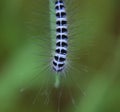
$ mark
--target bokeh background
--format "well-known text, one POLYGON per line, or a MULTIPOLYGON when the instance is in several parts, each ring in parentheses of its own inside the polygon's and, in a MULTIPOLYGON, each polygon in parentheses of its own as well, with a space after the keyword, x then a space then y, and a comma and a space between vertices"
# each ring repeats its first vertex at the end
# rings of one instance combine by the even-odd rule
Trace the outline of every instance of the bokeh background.
MULTIPOLYGON (((31 41, 31 37, 37 34, 41 37, 45 35, 45 29, 41 26, 45 26, 46 22, 43 22, 48 20, 47 16, 49 8, 48 7, 48 0, 42 1, 44 0, 1 0, 0 3, 0 112, 42 112, 40 111, 49 112, 57 112, 58 108, 56 99, 57 99, 56 93, 60 93, 59 89, 54 91, 51 96, 47 95, 49 96, 48 100, 50 100, 48 104, 44 103, 47 100, 42 95, 38 95, 37 100, 34 105, 32 100, 34 100, 39 90, 41 79, 42 78, 38 78, 37 82, 34 81, 28 89, 24 91, 23 88, 28 84, 32 77, 36 74, 36 70, 33 69, 35 65, 36 57, 38 61, 40 57, 32 54, 34 50, 36 50, 38 46, 33 45, 33 42, 31 41), (34 14, 38 14, 35 17, 38 20, 34 22, 34 18, 34 14), (32 24, 30 27, 28 24, 30 21, 32 24), (37 22, 38 26, 33 25, 37 22)), ((98 1, 92 0, 74 0, 73 6, 78 6, 78 9, 76 8, 79 13, 80 10, 79 17, 83 19, 80 19, 78 21, 82 21, 82 23, 78 28, 82 29, 81 37, 86 37, 83 42, 84 46, 89 47, 87 56, 82 58, 82 64, 86 64, 90 70, 85 77, 83 81, 77 80, 78 82, 81 81, 86 94, 85 96, 82 96, 81 93, 75 90, 75 94, 72 96, 75 96, 77 100, 77 104, 72 105, 71 100, 72 102, 72 97, 68 98, 67 90, 63 89, 63 101, 60 107, 62 112, 120 112, 120 49, 120 4, 119 0, 102 0, 98 1), (88 42, 92 43, 91 47, 88 46, 88 42)), ((37 63, 40 67, 38 68, 42 69, 42 61, 40 60, 41 63, 37 63)), ((74 83, 70 85, 74 89, 76 85, 74 83)), ((44 49, 39 49, 40 53, 44 49)), ((75 78, 75 71, 73 74, 75 78)))

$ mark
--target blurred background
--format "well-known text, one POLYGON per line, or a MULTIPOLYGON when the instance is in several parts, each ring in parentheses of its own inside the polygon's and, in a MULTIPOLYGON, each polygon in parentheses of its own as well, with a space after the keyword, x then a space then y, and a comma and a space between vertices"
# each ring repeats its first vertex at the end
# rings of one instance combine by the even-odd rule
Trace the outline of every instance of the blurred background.
MULTIPOLYGON (((98 1, 92 0, 69 0, 73 2, 73 6, 77 6, 76 10, 81 12, 76 16, 82 17, 82 24, 78 27, 83 30, 82 31, 81 37, 90 37, 83 40, 84 46, 88 46, 89 41, 93 42, 91 47, 89 47, 88 52, 89 55, 81 58, 82 60, 82 64, 86 64, 90 70, 87 74, 83 80, 77 80, 78 82, 81 81, 81 83, 85 89, 86 95, 82 95, 76 88, 74 83, 70 84, 74 93, 73 95, 68 95, 66 88, 62 88, 63 92, 62 96, 60 89, 54 89, 50 96, 48 95, 45 96, 50 98, 45 98, 41 95, 38 94, 38 97, 36 98, 36 94, 38 93, 42 79, 38 78, 36 82, 32 83, 30 82, 32 77, 37 73, 34 69, 36 58, 39 60, 39 55, 38 57, 32 54, 34 50, 36 50, 38 46, 33 45, 33 43, 30 38, 35 35, 39 35, 41 37, 46 35, 43 27, 49 19, 45 16, 49 14, 49 1, 47 0, 12 0, 1 0, 0 3, 0 112, 38 112, 42 111, 47 112, 56 112, 59 110, 63 112, 120 112, 120 49, 120 4, 119 0, 102 0, 98 1), (30 83, 33 85, 26 90, 23 88, 30 83), (72 101, 74 96, 77 100, 77 104, 72 101), (58 106, 59 100, 61 97, 61 105, 58 106), (35 97, 37 100, 34 105, 33 102, 35 97), (36 19, 36 21, 33 20, 36 19)), ((40 60, 39 67, 42 71, 42 60, 40 60)), ((76 73, 72 71, 74 78, 76 73)), ((41 51, 38 51, 42 53, 42 49, 38 49, 41 51)), ((79 18, 78 22, 81 21, 79 18)), ((80 33, 78 30, 76 32, 80 33)), ((76 65, 79 67, 79 64, 76 65)))

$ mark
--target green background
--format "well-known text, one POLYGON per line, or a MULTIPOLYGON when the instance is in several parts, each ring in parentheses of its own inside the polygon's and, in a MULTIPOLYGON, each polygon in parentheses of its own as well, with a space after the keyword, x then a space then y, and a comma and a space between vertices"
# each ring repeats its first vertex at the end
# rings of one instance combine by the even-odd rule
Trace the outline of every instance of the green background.
MULTIPOLYGON (((72 20, 73 24, 81 24, 76 29, 72 31, 77 33, 76 39, 76 44, 79 50, 80 48, 82 52, 76 52, 75 58, 81 56, 81 64, 76 61, 74 63, 80 70, 80 64, 87 65, 88 69, 88 73, 83 73, 84 78, 80 80, 76 78, 77 71, 69 71, 74 79, 84 88, 86 95, 81 95, 81 93, 76 87, 76 83, 70 83, 66 86, 61 89, 52 87, 51 84, 52 80, 51 78, 49 84, 44 85, 43 79, 47 83, 46 75, 41 78, 37 78, 37 81, 33 79, 31 82, 31 80, 38 72, 42 70, 44 64, 40 55, 46 50, 49 55, 49 50, 43 46, 46 46, 43 41, 39 41, 35 39, 31 39, 31 37, 47 37, 50 31, 49 27, 46 30, 46 26, 49 26, 49 5, 48 1, 38 0, 29 0, 31 1, 23 0, 1 0, 0 3, 0 112, 39 112, 43 111, 48 112, 56 112, 60 106, 61 111, 66 112, 120 112, 120 47, 120 5, 119 0, 72 0, 72 6, 70 11, 73 16, 74 14, 75 23, 72 20), (34 105, 33 102, 41 86, 44 90, 53 89, 53 91, 47 95, 43 94, 45 95, 38 94, 37 100, 34 105), (73 96, 77 102, 73 105, 71 102, 73 96), (61 98, 61 105, 59 106, 57 105, 59 97, 61 98), (40 43, 43 47, 39 47, 39 45, 33 43, 40 43), (27 89, 23 90, 26 86, 26 85, 30 85, 27 89), (37 51, 39 55, 32 53, 37 51), (72 92, 68 92, 68 88, 70 88, 72 92), (62 90, 62 97, 59 96, 62 90), (34 69, 37 65, 39 69, 34 69), (50 96, 47 100, 46 96, 50 96), (82 44, 79 46, 80 41, 82 44), (68 93, 74 93, 71 95, 68 93), (48 103, 46 105, 45 101, 48 103)), ((49 74, 47 70, 44 74, 49 74)), ((47 43, 48 47, 50 39, 47 43)), ((75 43, 72 44, 75 45, 75 43)))

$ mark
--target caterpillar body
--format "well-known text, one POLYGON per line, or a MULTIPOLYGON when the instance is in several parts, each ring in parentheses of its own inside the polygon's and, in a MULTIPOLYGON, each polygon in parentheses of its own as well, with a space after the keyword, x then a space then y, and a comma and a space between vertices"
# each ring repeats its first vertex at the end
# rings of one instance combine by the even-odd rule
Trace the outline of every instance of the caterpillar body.
POLYGON ((37 79, 42 87, 43 84, 47 87, 51 82, 51 87, 59 88, 63 85, 68 85, 73 83, 74 80, 74 84, 78 85, 80 84, 75 84, 80 82, 81 81, 76 81, 77 79, 82 80, 81 75, 81 73, 83 78, 83 73, 86 73, 87 69, 86 70, 86 66, 83 66, 85 57, 84 52, 82 53, 81 51, 85 50, 80 48, 85 48, 83 44, 81 43, 84 41, 86 34, 84 37, 84 32, 81 31, 82 25, 85 29, 85 24, 80 24, 81 21, 79 21, 81 16, 82 15, 78 16, 80 14, 79 11, 83 11, 79 9, 79 4, 80 2, 77 0, 49 0, 43 1, 39 0, 35 1, 31 0, 32 2, 29 10, 28 17, 29 25, 28 23, 30 29, 28 29, 29 37, 33 37, 32 39, 32 43, 35 43, 35 51, 32 52, 37 52, 35 59, 36 64, 33 66, 33 70, 35 67, 39 69, 36 70, 36 75, 32 76, 32 80, 34 83, 37 79), (75 13, 74 16, 72 11, 76 11, 76 15, 75 13), (76 2, 79 3, 77 4, 72 4, 76 2), (40 4, 42 4, 40 9, 40 4), (39 79, 40 79, 42 80, 40 82, 39 79), (37 46, 37 51, 36 49, 37 46))
MULTIPOLYGON (((77 38, 81 36, 78 35, 83 35, 84 32, 81 32, 79 27, 80 25, 78 24, 81 24, 81 28, 84 24, 82 25, 79 20, 80 18, 76 15, 79 13, 77 13, 73 15, 72 12, 74 8, 75 12, 80 11, 78 6, 80 4, 73 5, 74 1, 72 0, 48 0, 44 1, 38 0, 38 2, 36 2, 32 0, 31 8, 33 5, 33 12, 29 14, 29 25, 31 29, 29 30, 28 28, 29 34, 32 38, 32 43, 34 42, 38 50, 35 49, 37 53, 38 54, 34 56, 37 56, 35 66, 33 66, 33 70, 35 67, 39 70, 35 73, 38 74, 33 76, 32 81, 36 81, 33 79, 40 79, 45 78, 40 82, 44 85, 46 85, 50 82, 51 82, 53 87, 53 85, 57 88, 61 86, 61 84, 73 83, 73 80, 80 79, 81 75, 80 76, 81 72, 87 71, 85 66, 81 63, 82 57, 83 59, 84 54, 81 54, 81 47, 84 44, 81 44, 84 38, 77 38), (44 4, 39 9, 39 4, 44 4), (44 9, 45 10, 41 10, 43 6, 44 9), (72 75, 76 73, 75 77, 72 75), (54 81, 49 81, 52 79, 54 81), (64 76, 66 77, 61 77, 64 76)), ((78 0, 75 1, 79 3, 78 0)))
POLYGON ((64 3, 62 0, 58 0, 55 2, 56 18, 56 46, 55 55, 53 61, 53 68, 56 72, 60 72, 64 70, 66 63, 67 52, 68 44, 68 36, 67 29, 68 31, 67 23, 67 19, 66 12, 65 8, 64 3))
MULTIPOLYGON (((33 84, 32 81, 35 83, 37 82, 39 83, 38 87, 40 87, 40 91, 39 91, 37 96, 35 99, 35 103, 41 91, 45 91, 44 95, 48 98, 54 97, 55 101, 55 106, 58 102, 58 104, 57 108, 64 108, 59 106, 61 105, 61 97, 69 97, 67 102, 67 103, 63 102, 62 102, 65 106, 69 101, 70 103, 74 103, 74 99, 77 100, 77 94, 82 92, 81 91, 80 87, 82 80, 80 73, 84 71, 81 71, 84 66, 81 66, 82 55, 80 55, 81 52, 80 47, 84 44, 78 44, 81 43, 83 38, 78 38, 80 34, 83 35, 80 30, 80 23, 79 19, 80 20, 79 16, 77 16, 78 13, 74 14, 74 15, 70 13, 75 10, 80 11, 78 5, 80 4, 72 5, 77 1, 78 3, 78 0, 49 0, 44 1, 38 0, 40 3, 35 3, 35 2, 36 1, 32 0, 35 4, 34 8, 34 12, 29 15, 33 17, 29 19, 31 23, 30 25, 33 29, 32 28, 32 33, 29 29, 29 34, 33 36, 35 41, 35 45, 37 48, 37 50, 35 49, 38 54, 37 55, 36 61, 38 64, 35 63, 35 66, 32 68, 37 67, 38 67, 38 71, 35 73, 38 75, 32 74, 34 75, 30 84, 33 84), (39 4, 40 4, 42 2, 41 9, 39 4), (37 43, 40 45, 36 46, 36 44, 37 43)), ((31 8, 33 5, 32 3, 31 8)))

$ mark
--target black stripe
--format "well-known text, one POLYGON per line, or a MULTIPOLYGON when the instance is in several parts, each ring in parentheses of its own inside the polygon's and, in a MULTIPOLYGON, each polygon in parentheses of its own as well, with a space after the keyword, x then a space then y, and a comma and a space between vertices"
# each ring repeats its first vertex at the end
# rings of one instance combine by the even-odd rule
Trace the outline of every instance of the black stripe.
POLYGON ((65 61, 66 59, 62 57, 60 57, 59 60, 61 62, 65 61))
POLYGON ((56 23, 58 26, 63 25, 67 25, 67 21, 63 20, 64 21, 56 21, 56 23))
POLYGON ((53 61, 53 65, 56 66, 57 66, 57 63, 53 61))
POLYGON ((62 3, 64 2, 61 0, 58 1, 56 1, 55 4, 62 3))
POLYGON ((61 43, 62 47, 67 47, 69 45, 65 42, 63 42, 61 43))
POLYGON ((62 29, 58 28, 55 30, 60 33, 62 31, 60 30, 62 29))
POLYGON ((58 64, 58 67, 63 67, 65 65, 63 64, 58 64))
POLYGON ((55 8, 56 10, 65 9, 64 6, 65 5, 59 4, 61 5, 56 5, 55 8))
POLYGON ((67 40, 69 38, 67 36, 63 34, 64 35, 58 35, 57 34, 56 39, 60 39, 67 40))
POLYGON ((57 41, 56 46, 60 47, 61 45, 59 41, 58 43, 57 41))
POLYGON ((67 39, 69 38, 65 35, 62 35, 62 39, 67 39))
POLYGON ((63 49, 61 49, 61 54, 62 54, 66 55, 67 53, 67 51, 63 49))
POLYGON ((62 28, 62 32, 64 33, 67 32, 67 28, 62 28))
POLYGON ((56 45, 58 47, 67 47, 68 46, 67 42, 57 42, 56 45))
POLYGON ((59 39, 62 37, 59 35, 58 34, 56 38, 59 39))
POLYGON ((65 12, 61 12, 61 17, 65 17, 66 15, 66 13, 65 12))
POLYGON ((58 5, 54 8, 57 10, 59 10, 59 6, 58 5))
POLYGON ((62 26, 63 25, 67 25, 67 21, 63 21, 65 20, 61 21, 62 26))
POLYGON ((58 28, 56 30, 58 33, 63 32, 61 33, 66 33, 67 32, 67 28, 58 28))
POLYGON ((56 12, 56 17, 60 18, 60 14, 62 18, 65 18, 66 16, 66 12, 63 12, 59 13, 61 12, 56 12))
POLYGON ((56 23, 59 27, 61 23, 60 21, 56 21, 56 23))
POLYGON ((55 60, 58 61, 58 56, 54 56, 55 60))
POLYGON ((60 18, 60 13, 57 12, 56 15, 56 17, 60 18))
POLYGON ((60 49, 56 49, 56 53, 60 54, 58 53, 60 53, 60 49))
POLYGON ((59 5, 60 9, 64 9, 64 5, 60 5, 60 7, 59 5))

